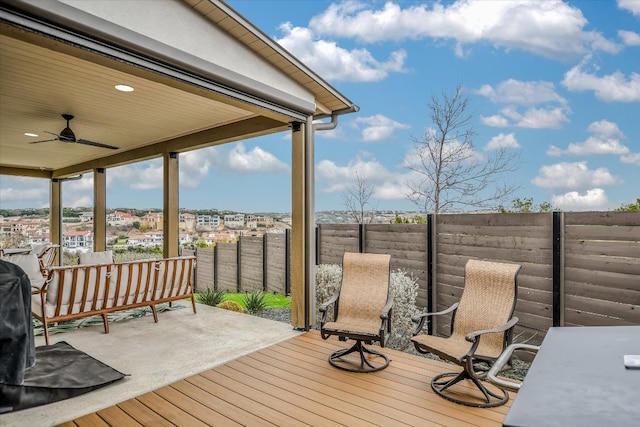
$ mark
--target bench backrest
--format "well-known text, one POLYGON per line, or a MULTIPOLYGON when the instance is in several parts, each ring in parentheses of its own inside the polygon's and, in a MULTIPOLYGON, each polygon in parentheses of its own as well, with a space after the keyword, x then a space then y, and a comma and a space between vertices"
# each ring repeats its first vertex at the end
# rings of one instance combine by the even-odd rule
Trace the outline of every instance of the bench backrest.
POLYGON ((56 316, 105 309, 115 307, 143 305, 147 302, 180 295, 185 295, 192 291, 192 272, 195 265, 195 257, 178 257, 172 258, 97 265, 78 265, 58 267, 50 267, 49 272, 46 299, 47 303, 56 305, 56 316))

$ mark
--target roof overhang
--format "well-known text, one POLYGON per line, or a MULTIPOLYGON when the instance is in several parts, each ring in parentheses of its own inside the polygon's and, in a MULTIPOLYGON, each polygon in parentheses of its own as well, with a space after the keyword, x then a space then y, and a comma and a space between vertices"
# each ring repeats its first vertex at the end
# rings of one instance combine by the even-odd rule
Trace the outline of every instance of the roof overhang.
POLYGON ((114 14, 114 2, 64 0, 32 1, 11 0, 0 3, 0 174, 63 178, 99 168, 106 168, 161 156, 165 152, 182 152, 285 130, 294 122, 357 110, 356 106, 264 34, 221 1, 195 0, 154 2, 155 22, 149 23, 142 19, 127 22, 126 17, 151 3, 143 1, 117 2, 118 7, 132 8, 114 14), (59 134, 66 124, 61 114, 74 114, 71 127, 78 138, 116 146, 117 150, 57 141, 29 144, 35 139, 24 135, 26 131, 38 133, 36 140, 49 139, 49 132, 59 134), (169 25, 174 14, 182 14, 180 22, 193 28, 193 44, 176 34, 165 36, 155 33, 158 26, 169 25), (113 86, 122 83, 135 87, 134 93, 120 93, 113 86), (212 46, 206 46, 210 36, 212 46))

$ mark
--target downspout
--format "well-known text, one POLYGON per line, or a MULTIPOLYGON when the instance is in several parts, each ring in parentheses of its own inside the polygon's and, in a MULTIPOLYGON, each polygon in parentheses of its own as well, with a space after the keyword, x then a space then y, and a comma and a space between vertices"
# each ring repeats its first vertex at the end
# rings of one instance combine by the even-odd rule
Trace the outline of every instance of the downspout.
POLYGON ((338 122, 338 116, 359 111, 358 105, 352 105, 351 107, 333 112, 330 117, 330 122, 323 122, 313 123, 313 115, 307 118, 305 129, 306 134, 307 148, 305 152, 305 172, 306 176, 305 189, 306 196, 305 201, 305 239, 306 243, 305 254, 305 282, 307 287, 306 291, 305 312, 305 329, 310 329, 315 322, 315 301, 316 297, 315 286, 315 261, 316 257, 314 252, 316 247, 315 239, 315 150, 314 135, 316 131, 322 131, 336 129, 338 122))

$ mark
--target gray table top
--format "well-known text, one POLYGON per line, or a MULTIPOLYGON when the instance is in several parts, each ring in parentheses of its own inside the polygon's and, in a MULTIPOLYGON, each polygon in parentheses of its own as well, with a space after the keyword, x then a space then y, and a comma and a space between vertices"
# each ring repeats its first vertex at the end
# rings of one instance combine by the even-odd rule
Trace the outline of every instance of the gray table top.
POLYGON ((503 423, 504 427, 547 426, 615 427, 640 426, 640 369, 626 369, 622 357, 631 354, 640 355, 640 326, 598 326, 594 327, 556 327, 549 330, 503 423))

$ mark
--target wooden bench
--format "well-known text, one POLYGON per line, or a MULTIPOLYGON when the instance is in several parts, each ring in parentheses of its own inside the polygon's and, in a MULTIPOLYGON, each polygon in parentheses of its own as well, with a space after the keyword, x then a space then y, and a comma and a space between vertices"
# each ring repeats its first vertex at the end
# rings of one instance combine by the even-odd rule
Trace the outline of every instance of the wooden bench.
POLYGON ((46 345, 49 345, 48 324, 96 315, 102 315, 105 333, 109 333, 108 313, 146 306, 151 307, 153 313, 154 321, 159 322, 155 305, 162 303, 191 298, 194 314, 196 309, 192 279, 196 257, 190 256, 152 260, 144 260, 132 262, 66 266, 49 268, 47 278, 41 288, 34 290, 32 298, 32 311, 34 316, 43 322, 46 345))

